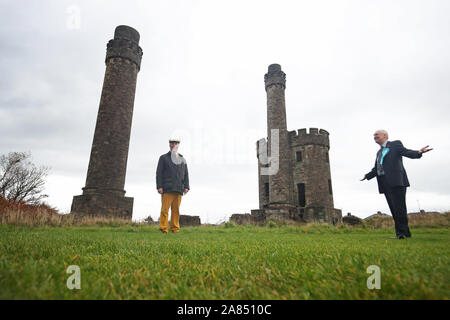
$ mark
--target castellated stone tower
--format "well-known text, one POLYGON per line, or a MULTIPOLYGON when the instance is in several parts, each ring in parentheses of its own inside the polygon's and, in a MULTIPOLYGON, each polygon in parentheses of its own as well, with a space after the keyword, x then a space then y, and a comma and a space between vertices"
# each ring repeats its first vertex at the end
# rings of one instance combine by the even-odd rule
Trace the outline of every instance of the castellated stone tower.
POLYGON ((264 166, 267 170, 271 167, 273 171, 268 174, 264 174, 259 167, 260 177, 264 177, 265 181, 269 184, 271 192, 268 195, 268 206, 265 214, 274 218, 290 216, 295 208, 292 204, 291 197, 291 187, 292 177, 290 173, 291 153, 289 149, 289 138, 286 121, 285 92, 286 75, 278 64, 273 64, 268 67, 268 72, 265 76, 265 87, 267 98, 267 118, 268 142, 264 144, 267 148, 267 155, 272 157, 268 164, 266 159, 264 166), (272 137, 278 140, 278 141, 272 141, 272 137), (278 142, 278 148, 272 148, 277 145, 278 142))
POLYGON ((257 143, 258 171, 259 183, 259 210, 252 210, 249 219, 260 222, 269 219, 289 219, 308 222, 326 222, 335 224, 341 220, 342 216, 341 210, 334 209, 332 183, 330 169, 329 150, 330 146, 329 139, 329 133, 323 129, 311 128, 308 133, 306 129, 288 132, 286 122, 285 93, 285 75, 279 64, 273 64, 268 67, 268 72, 265 76, 265 86, 267 94, 267 121, 268 135, 267 139, 260 139, 257 143), (274 174, 265 174, 268 168, 276 164, 276 159, 270 159, 274 154, 272 150, 272 129, 279 129, 279 149, 278 172, 274 174), (271 162, 266 161, 266 149, 271 162))
POLYGON ((85 186, 82 195, 74 196, 70 213, 113 217, 132 218, 133 198, 125 196, 124 188, 131 128, 137 77, 140 67, 143 53, 139 45, 139 33, 133 28, 126 26, 118 26, 115 30, 114 38, 108 42, 105 62, 106 68, 103 86, 93 141, 85 186))

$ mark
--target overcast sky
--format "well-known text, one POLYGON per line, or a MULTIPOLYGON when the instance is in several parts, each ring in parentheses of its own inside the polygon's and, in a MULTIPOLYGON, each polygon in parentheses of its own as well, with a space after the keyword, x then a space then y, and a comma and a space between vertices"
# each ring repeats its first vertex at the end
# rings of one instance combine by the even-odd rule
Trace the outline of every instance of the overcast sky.
POLYGON ((371 136, 376 129, 387 129, 391 140, 401 140, 406 147, 417 150, 428 144, 435 149, 419 160, 403 159, 411 185, 407 193, 408 211, 429 210, 450 210, 449 136, 450 96, 450 1, 360 1, 186 1, 62 1, 0 0, 0 154, 16 151, 31 151, 35 164, 51 166, 51 172, 46 183, 47 202, 64 212, 69 212, 73 196, 81 194, 84 187, 105 69, 106 43, 112 38, 116 26, 126 24, 138 30, 144 55, 138 77, 125 189, 127 196, 134 197, 133 219, 158 218, 161 202, 154 183, 158 157, 168 151, 168 138, 175 134, 181 138, 180 151, 188 162, 191 191, 182 198, 181 214, 200 215, 202 222, 214 223, 226 220, 234 213, 247 213, 258 208, 258 187, 256 141, 266 135, 266 97, 263 78, 269 64, 279 63, 286 74, 286 101, 288 130, 315 127, 330 131, 330 158, 335 207, 363 218, 378 211, 390 213, 384 197, 378 193, 376 181, 358 181, 372 168, 378 147, 371 136))

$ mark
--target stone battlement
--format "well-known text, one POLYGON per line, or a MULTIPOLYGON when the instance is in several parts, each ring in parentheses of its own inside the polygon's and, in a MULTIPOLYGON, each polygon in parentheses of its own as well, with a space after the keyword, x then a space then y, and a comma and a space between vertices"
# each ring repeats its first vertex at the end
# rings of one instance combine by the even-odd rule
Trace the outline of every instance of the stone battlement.
POLYGON ((309 128, 309 134, 306 128, 302 128, 297 130, 289 131, 289 136, 291 147, 302 145, 321 145, 329 148, 330 145, 329 140, 329 132, 323 129, 313 128, 309 128))
POLYGON ((107 52, 105 62, 106 63, 112 58, 119 58, 126 59, 136 64, 139 70, 140 69, 141 61, 143 53, 142 49, 137 43, 124 39, 113 39, 108 42, 107 47, 107 52))
POLYGON ((276 85, 281 86, 284 90, 286 86, 286 74, 281 70, 281 66, 278 64, 271 64, 268 69, 268 73, 264 75, 266 91, 270 86, 276 85))
MULTIPOLYGON (((293 147, 303 145, 319 145, 324 146, 328 148, 330 147, 329 138, 329 132, 323 129, 313 128, 309 128, 309 133, 305 127, 301 129, 289 131, 290 146, 293 147)), ((268 138, 261 138, 256 142, 257 156, 258 158, 259 147, 266 146, 267 149, 268 138)))
POLYGON ((140 37, 139 33, 134 29, 128 26, 121 25, 115 29, 114 38, 107 43, 107 52, 105 60, 107 64, 109 60, 115 58, 120 58, 128 60, 137 65, 139 71, 140 68, 143 53, 142 49, 139 45, 139 41, 140 37))

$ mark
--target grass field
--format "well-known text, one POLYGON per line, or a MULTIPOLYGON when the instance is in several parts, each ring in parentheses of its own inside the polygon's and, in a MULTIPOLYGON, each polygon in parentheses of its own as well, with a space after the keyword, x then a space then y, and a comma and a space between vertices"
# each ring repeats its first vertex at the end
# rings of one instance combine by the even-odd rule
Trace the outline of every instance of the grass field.
POLYGON ((405 240, 389 239, 393 234, 393 229, 379 229, 321 226, 294 227, 290 226, 274 227, 236 226, 228 223, 224 226, 192 227, 182 228, 180 233, 164 235, 155 227, 142 225, 111 227, 106 226, 44 227, 0 225, 0 299, 450 299, 450 233, 448 228, 411 228, 413 237, 405 240), (66 284, 69 275, 66 271, 69 265, 79 265, 81 273, 81 289, 68 290, 66 284), (366 270, 369 265, 378 265, 381 271, 381 289, 368 290, 366 282, 369 275, 366 270))

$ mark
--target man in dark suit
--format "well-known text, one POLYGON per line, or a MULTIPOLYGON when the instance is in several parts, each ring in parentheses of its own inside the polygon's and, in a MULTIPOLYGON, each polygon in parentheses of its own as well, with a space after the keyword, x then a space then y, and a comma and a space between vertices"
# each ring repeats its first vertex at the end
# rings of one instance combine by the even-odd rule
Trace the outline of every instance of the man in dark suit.
POLYGON ((421 158, 423 153, 433 150, 427 146, 417 151, 406 149, 399 140, 393 141, 388 141, 388 133, 384 130, 377 130, 374 134, 374 139, 376 143, 380 145, 380 149, 377 154, 375 165, 371 171, 365 175, 360 181, 369 180, 375 177, 377 178, 379 192, 385 194, 395 224, 396 238, 401 239, 412 237, 408 225, 408 221, 406 205, 406 188, 410 185, 402 161, 403 156, 414 159, 421 158))

